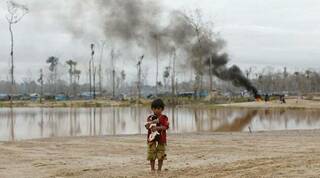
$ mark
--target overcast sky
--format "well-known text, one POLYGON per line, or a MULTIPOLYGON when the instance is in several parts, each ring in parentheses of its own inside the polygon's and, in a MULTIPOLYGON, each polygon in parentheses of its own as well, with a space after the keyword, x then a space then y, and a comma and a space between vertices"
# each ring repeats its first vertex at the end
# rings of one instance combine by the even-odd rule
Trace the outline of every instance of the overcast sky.
MULTIPOLYGON (((201 10, 205 20, 214 22, 214 31, 219 31, 221 35, 227 42, 226 50, 229 54, 231 58, 230 63, 239 65, 243 69, 252 66, 257 66, 258 69, 269 66, 279 69, 286 66, 293 70, 300 70, 311 68, 316 70, 320 70, 320 65, 319 61, 320 57, 320 25, 319 21, 320 15, 320 0, 314 0, 200 0, 162 0, 164 7, 170 9, 191 10, 197 8, 201 10)), ((98 34, 89 35, 80 39, 76 39, 70 34, 69 30, 59 23, 59 18, 67 18, 71 10, 68 1, 60 0, 18 0, 15 2, 25 3, 30 9, 30 13, 26 15, 23 20, 14 26, 15 40, 15 49, 16 55, 15 59, 17 79, 20 80, 28 76, 36 77, 39 69, 46 66, 45 61, 50 55, 58 56, 62 62, 68 59, 76 59, 79 63, 80 68, 84 69, 87 65, 87 60, 90 54, 89 47, 90 42, 98 43, 98 34)), ((0 0, 0 80, 6 79, 8 74, 10 37, 7 22, 5 18, 6 10, 6 4, 4 0, 0 0)), ((135 68, 126 68, 130 80, 134 79, 135 72, 135 68)), ((126 66, 125 60, 120 58, 117 63, 117 67, 126 66)), ((150 69, 150 63, 147 68, 149 68, 148 75, 152 76, 154 70, 150 69)), ((83 19, 83 21, 90 22, 90 19, 83 19)), ((107 43, 106 51, 110 50, 107 43)), ((108 60, 106 56, 105 63, 108 64, 108 60)), ((104 55, 109 56, 109 51, 104 55)), ((149 77, 148 82, 153 80, 149 77)))

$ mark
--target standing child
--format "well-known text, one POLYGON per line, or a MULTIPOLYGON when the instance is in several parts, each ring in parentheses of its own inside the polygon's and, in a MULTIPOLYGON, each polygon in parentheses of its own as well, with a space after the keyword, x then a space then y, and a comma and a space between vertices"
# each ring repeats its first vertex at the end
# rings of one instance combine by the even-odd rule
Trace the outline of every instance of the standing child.
POLYGON ((147 118, 147 122, 145 125, 146 129, 148 129, 148 135, 147 139, 148 147, 147 160, 149 160, 150 161, 151 171, 155 171, 155 160, 158 159, 158 171, 161 171, 163 163, 163 160, 166 160, 166 151, 165 153, 167 140, 166 139, 166 131, 169 127, 168 117, 162 114, 165 106, 164 103, 161 99, 157 99, 152 102, 151 106, 152 112, 153 110, 153 115, 151 115, 147 118))

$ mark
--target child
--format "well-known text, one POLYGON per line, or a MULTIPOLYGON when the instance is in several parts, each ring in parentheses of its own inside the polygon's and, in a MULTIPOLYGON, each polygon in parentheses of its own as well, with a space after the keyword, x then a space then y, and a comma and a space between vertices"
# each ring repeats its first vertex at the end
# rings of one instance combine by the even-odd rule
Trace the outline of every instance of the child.
POLYGON ((168 119, 167 116, 163 115, 162 114, 163 111, 165 106, 163 101, 161 99, 157 99, 152 102, 151 107, 152 110, 154 114, 149 116, 147 119, 147 123, 145 125, 146 129, 148 129, 148 135, 147 139, 148 147, 148 153, 147 160, 149 160, 150 161, 151 171, 155 171, 155 160, 158 159, 158 171, 161 171, 163 163, 163 160, 166 160, 166 152, 165 154, 167 140, 166 139, 166 131, 169 127, 168 119))

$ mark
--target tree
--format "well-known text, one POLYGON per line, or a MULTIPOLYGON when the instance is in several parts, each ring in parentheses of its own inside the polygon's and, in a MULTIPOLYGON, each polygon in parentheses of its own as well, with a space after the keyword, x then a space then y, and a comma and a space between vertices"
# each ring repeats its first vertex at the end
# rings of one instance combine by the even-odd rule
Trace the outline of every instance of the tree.
POLYGON ((126 74, 124 70, 122 70, 120 74, 121 75, 120 79, 121 77, 121 87, 124 87, 124 83, 126 79, 126 74))
POLYGON ((11 70, 10 68, 11 83, 10 92, 11 94, 10 101, 12 105, 12 97, 15 80, 14 79, 14 38, 12 26, 15 24, 17 24, 28 12, 29 11, 27 7, 23 5, 19 4, 16 3, 12 1, 8 1, 7 3, 7 7, 8 13, 6 16, 7 21, 9 25, 9 28, 11 40, 11 47, 10 51, 11 61, 11 70))
POLYGON ((199 9, 198 9, 194 11, 196 12, 190 14, 189 16, 185 15, 184 16, 185 20, 191 24, 195 32, 196 37, 197 39, 198 45, 195 50, 197 51, 197 55, 198 61, 197 60, 193 61, 196 63, 194 65, 196 69, 196 73, 194 87, 195 92, 196 94, 199 89, 202 90, 203 74, 202 70, 203 68, 203 57, 202 42, 201 40, 204 34, 202 18, 202 16, 199 9))
POLYGON ((77 69, 74 70, 74 74, 76 81, 76 83, 79 84, 80 77, 81 73, 81 71, 77 69))
POLYGON ((43 71, 44 70, 40 69, 40 76, 38 80, 37 80, 39 84, 40 82, 40 88, 41 86, 40 93, 40 103, 42 103, 43 91, 43 71))
POLYGON ((153 35, 153 37, 155 41, 155 51, 156 55, 155 53, 156 57, 156 87, 155 85, 156 89, 156 95, 158 95, 158 88, 159 80, 158 82, 159 78, 158 80, 159 72, 159 48, 160 38, 160 34, 157 34, 157 33, 153 35))
POLYGON ((144 55, 142 55, 139 60, 137 64, 138 80, 137 84, 138 96, 138 102, 140 101, 141 93, 141 86, 142 86, 141 82, 142 76, 141 77, 142 73, 141 68, 142 62, 144 58, 144 55))
POLYGON ((89 77, 90 83, 89 81, 90 87, 90 98, 92 95, 92 89, 93 91, 93 99, 95 99, 95 78, 96 72, 94 62, 95 46, 96 45, 92 44, 90 45, 91 51, 91 58, 89 62, 89 77))
POLYGON ((107 41, 102 41, 100 55, 100 59, 98 71, 99 81, 99 94, 101 98, 102 94, 102 84, 103 80, 102 69, 102 62, 104 53, 104 49, 106 42, 107 41))
POLYGON ((164 84, 165 88, 166 88, 168 84, 168 80, 170 76, 170 72, 171 68, 172 67, 168 66, 164 69, 166 70, 163 72, 163 76, 164 84))
POLYGON ((172 50, 172 71, 171 78, 171 82, 172 96, 175 101, 176 87, 176 50, 174 47, 172 50))
POLYGON ((116 59, 121 55, 120 51, 116 51, 113 49, 112 48, 110 54, 111 58, 111 62, 112 74, 112 97, 114 98, 116 94, 115 92, 116 92, 115 88, 116 88, 116 63, 115 59, 116 59))
POLYGON ((73 92, 74 90, 74 94, 75 96, 77 92, 75 87, 77 86, 75 85, 79 85, 80 75, 81 75, 81 71, 75 68, 74 71, 74 79, 75 83, 74 88, 73 92))
POLYGON ((112 48, 111 52, 110 56, 111 54, 111 59, 112 73, 112 97, 115 98, 115 72, 116 74, 115 70, 114 61, 115 53, 114 55, 114 51, 112 48))
POLYGON ((49 64, 49 70, 51 73, 51 85, 53 82, 54 86, 54 94, 56 94, 57 86, 56 88, 57 78, 57 67, 59 60, 59 58, 52 56, 48 58, 46 62, 49 64))
POLYGON ((75 68, 77 64, 77 62, 72 60, 68 60, 67 62, 66 60, 66 63, 69 67, 69 72, 68 70, 69 76, 70 77, 69 80, 70 80, 69 83, 70 91, 73 85, 73 80, 72 80, 75 73, 75 68))

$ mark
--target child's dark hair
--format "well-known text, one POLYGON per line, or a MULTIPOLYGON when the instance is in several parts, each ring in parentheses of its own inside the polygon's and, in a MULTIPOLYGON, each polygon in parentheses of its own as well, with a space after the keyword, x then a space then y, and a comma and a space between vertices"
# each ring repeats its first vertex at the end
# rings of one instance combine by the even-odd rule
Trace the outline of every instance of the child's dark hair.
POLYGON ((155 109, 159 108, 164 109, 165 105, 163 101, 164 100, 159 99, 155 99, 151 104, 151 109, 155 109))

